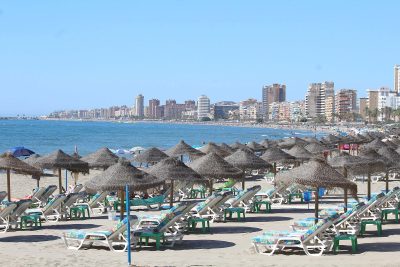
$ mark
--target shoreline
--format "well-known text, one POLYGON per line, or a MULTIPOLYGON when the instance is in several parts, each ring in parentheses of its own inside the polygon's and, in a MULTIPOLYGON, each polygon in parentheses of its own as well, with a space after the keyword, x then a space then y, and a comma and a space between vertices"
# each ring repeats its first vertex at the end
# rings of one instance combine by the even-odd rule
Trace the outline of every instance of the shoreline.
POLYGON ((85 120, 81 119, 52 119, 47 118, 45 119, 41 118, 38 120, 45 121, 62 121, 85 122, 98 122, 121 123, 132 124, 139 123, 160 124, 193 125, 216 126, 238 127, 245 128, 257 128, 272 129, 289 130, 296 131, 294 130, 313 132, 317 133, 336 134, 340 132, 348 134, 354 131, 349 126, 337 125, 327 125, 299 124, 295 124, 263 123, 247 122, 225 121, 209 121, 205 122, 193 121, 177 121, 169 120, 171 121, 153 120, 101 120, 89 119, 85 120))

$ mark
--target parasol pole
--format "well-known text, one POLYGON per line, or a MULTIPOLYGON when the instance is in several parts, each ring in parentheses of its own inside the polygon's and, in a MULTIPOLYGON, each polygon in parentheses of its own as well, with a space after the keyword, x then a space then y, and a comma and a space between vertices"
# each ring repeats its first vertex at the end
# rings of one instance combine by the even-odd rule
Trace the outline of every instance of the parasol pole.
POLYGON ((7 169, 7 185, 8 197, 8 201, 11 202, 11 192, 10 177, 10 169, 7 169))
POLYGON ((315 225, 318 221, 318 219, 319 211, 318 213, 319 207, 319 187, 316 188, 315 204, 315 225))
POLYGON ((174 196, 174 182, 175 181, 171 180, 170 196, 170 208, 174 207, 173 206, 174 198, 173 200, 174 196))
POLYGON ((58 168, 58 172, 59 184, 59 193, 62 194, 62 175, 61 168, 58 168))
MULTIPOLYGON (((130 201, 126 201, 127 219, 127 245, 128 243, 127 250, 128 262, 128 266, 131 266, 131 238, 130 219, 130 201)), ((127 200, 129 200, 129 187, 127 184, 125 187, 125 193, 127 197, 127 200)), ((122 209, 123 204, 122 202, 121 207, 122 209)))

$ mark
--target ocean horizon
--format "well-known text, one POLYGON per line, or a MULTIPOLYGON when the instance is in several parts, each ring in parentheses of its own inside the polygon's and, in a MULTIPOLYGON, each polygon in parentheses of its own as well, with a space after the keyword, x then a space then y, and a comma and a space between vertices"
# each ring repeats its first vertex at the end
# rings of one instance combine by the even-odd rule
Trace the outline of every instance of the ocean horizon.
POLYGON ((57 149, 61 149, 68 153, 73 153, 76 145, 81 156, 93 152, 102 147, 107 147, 111 149, 123 149, 127 150, 137 146, 148 148, 154 146, 163 149, 171 147, 182 139, 189 144, 196 147, 208 142, 225 143, 230 144, 238 141, 244 143, 251 141, 259 142, 265 139, 278 139, 293 136, 303 137, 308 136, 323 136, 325 133, 294 129, 261 128, 248 126, 239 127, 235 126, 170 123, 145 122, 123 123, 96 121, 72 121, 50 120, 2 120, 0 124, 0 153, 13 147, 22 146, 29 148, 39 154, 47 154, 57 149))

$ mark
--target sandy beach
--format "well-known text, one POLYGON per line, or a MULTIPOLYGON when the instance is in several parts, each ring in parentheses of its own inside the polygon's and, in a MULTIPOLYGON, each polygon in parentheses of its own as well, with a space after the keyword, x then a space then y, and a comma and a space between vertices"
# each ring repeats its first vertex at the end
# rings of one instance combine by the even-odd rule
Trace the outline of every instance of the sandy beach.
MULTIPOLYGON (((269 214, 262 214, 248 213, 245 222, 212 223, 211 228, 211 234, 186 234, 182 243, 177 245, 173 248, 163 248, 157 252, 154 246, 134 250, 132 255, 134 264, 140 266, 312 266, 400 266, 400 259, 397 254, 400 249, 400 225, 393 222, 385 223, 383 227, 383 237, 376 236, 376 231, 371 231, 364 238, 359 237, 359 253, 352 255, 350 251, 350 244, 345 242, 342 251, 337 255, 327 253, 320 257, 308 257, 302 251, 285 255, 280 254, 269 257, 255 253, 250 239, 266 230, 288 230, 295 219, 313 216, 313 202, 308 209, 307 204, 273 205, 273 212, 269 214)), ((97 247, 76 251, 67 249, 60 237, 65 230, 76 229, 89 231, 110 229, 116 222, 109 221, 106 214, 85 220, 73 221, 63 221, 56 223, 44 223, 41 230, 18 230, 0 234, 0 250, 1 266, 127 266, 126 253, 111 252, 103 247, 97 247)), ((36 185, 36 181, 27 176, 17 175, 12 175, 12 191, 13 197, 22 197, 28 194, 36 185)), ((329 207, 343 202, 339 190, 324 198, 321 208, 329 207)), ((258 183, 265 189, 272 187, 259 176, 246 183, 247 187, 258 183)), ((41 185, 57 184, 57 177, 46 177, 41 180, 41 185)), ((373 192, 377 192, 384 188, 384 182, 373 183, 373 192)), ((359 193, 363 194, 366 190, 366 183, 358 182, 359 193)), ((90 175, 80 176, 80 182, 84 182, 97 173, 93 170, 90 175)), ((6 188, 5 176, 3 172, 0 176, 0 188, 6 188)), ((391 181, 390 186, 400 185, 399 181, 391 181)), ((159 213, 159 211, 149 211, 145 213, 159 213)))

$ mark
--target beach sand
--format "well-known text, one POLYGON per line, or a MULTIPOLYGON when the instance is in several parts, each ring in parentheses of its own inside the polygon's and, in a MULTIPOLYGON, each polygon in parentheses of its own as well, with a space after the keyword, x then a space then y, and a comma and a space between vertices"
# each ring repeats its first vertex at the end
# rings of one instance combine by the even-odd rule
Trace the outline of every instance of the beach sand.
MULTIPOLYGON (((273 205, 273 212, 269 214, 256 214, 248 213, 245 222, 212 223, 211 228, 211 234, 195 234, 185 235, 183 242, 172 248, 164 248, 160 251, 156 251, 154 247, 144 247, 138 250, 134 250, 132 254, 133 264, 140 266, 309 266, 400 266, 400 224, 386 223, 383 227, 383 237, 375 236, 376 231, 371 231, 364 238, 359 237, 359 253, 352 255, 350 251, 350 245, 348 241, 344 241, 343 251, 336 255, 328 253, 320 257, 314 257, 306 256, 303 251, 285 255, 279 254, 270 257, 263 255, 256 254, 251 245, 251 238, 267 230, 288 230, 293 221, 301 218, 313 216, 313 203, 308 210, 307 204, 294 204, 290 205, 273 205)), ((66 249, 61 237, 63 232, 72 229, 77 229, 91 231, 101 229, 109 229, 115 222, 109 221, 106 214, 85 220, 50 223, 44 223, 42 229, 38 230, 10 231, 6 233, 0 233, 0 266, 127 266, 126 253, 111 252, 103 247, 98 247, 76 251, 66 249)), ((27 176, 13 174, 11 178, 12 193, 14 197, 22 197, 29 194, 36 185, 36 181, 27 176)), ((332 195, 323 199, 322 209, 342 202, 338 195, 332 195)), ((260 184, 265 188, 272 187, 260 178, 247 182, 246 186, 260 184)), ((41 185, 58 184, 56 177, 42 178, 41 185)), ((0 176, 0 190, 4 190, 6 186, 6 178, 3 172, 0 176)), ((379 191, 385 187, 383 182, 373 184, 373 192, 379 191)), ((86 176, 80 176, 80 182, 84 182, 97 172, 93 172, 86 176)), ((364 193, 366 189, 366 183, 359 182, 359 192, 364 193)), ((392 181, 389 186, 399 185, 399 181, 392 181)), ((148 213, 157 213, 155 210, 148 213)))

